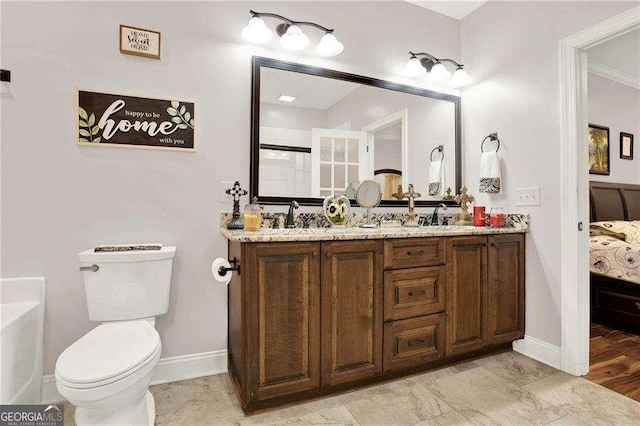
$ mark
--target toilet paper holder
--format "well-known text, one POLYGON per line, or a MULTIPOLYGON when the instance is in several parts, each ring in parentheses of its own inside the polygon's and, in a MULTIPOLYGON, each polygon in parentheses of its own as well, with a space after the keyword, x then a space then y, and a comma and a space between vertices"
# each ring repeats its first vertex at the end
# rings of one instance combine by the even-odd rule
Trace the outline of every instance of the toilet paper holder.
POLYGON ((235 257, 232 258, 234 259, 229 259, 228 262, 233 266, 229 267, 221 267, 219 268, 219 272, 221 276, 225 276, 226 275, 228 271, 237 271, 239 276, 240 274, 240 264, 239 260, 235 257))

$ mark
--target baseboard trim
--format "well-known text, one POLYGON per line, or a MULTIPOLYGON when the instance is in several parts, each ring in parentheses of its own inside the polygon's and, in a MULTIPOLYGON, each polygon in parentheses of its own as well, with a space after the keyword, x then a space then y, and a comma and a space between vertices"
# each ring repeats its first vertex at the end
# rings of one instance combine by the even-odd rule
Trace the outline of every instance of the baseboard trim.
POLYGON ((538 361, 557 369, 560 369, 561 364, 560 347, 550 344, 546 342, 530 336, 525 336, 524 339, 517 340, 513 342, 513 350, 538 361))
MULTIPOLYGON (((151 385, 155 385, 219 374, 227 372, 227 350, 214 351, 173 357, 161 358, 154 370, 151 385)), ((55 375, 45 375, 42 381, 42 403, 47 404, 63 402, 66 399, 57 391, 55 375)))

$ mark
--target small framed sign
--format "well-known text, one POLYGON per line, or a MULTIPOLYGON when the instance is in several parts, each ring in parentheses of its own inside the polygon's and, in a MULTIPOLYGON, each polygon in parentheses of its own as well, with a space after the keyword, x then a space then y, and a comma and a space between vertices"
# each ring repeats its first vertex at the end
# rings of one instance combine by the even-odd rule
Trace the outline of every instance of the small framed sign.
POLYGON ((629 133, 620 132, 620 159, 626 159, 631 160, 633 159, 634 143, 634 135, 629 133))
POLYGON ((150 148, 192 152, 195 148, 194 130, 195 126, 195 102, 173 99, 159 99, 78 89, 77 94, 78 101, 76 118, 77 130, 76 144, 86 146, 98 146, 150 148))
POLYGON ((122 25, 119 26, 119 36, 120 52, 122 53, 156 59, 160 60, 161 46, 161 33, 154 31, 122 25))

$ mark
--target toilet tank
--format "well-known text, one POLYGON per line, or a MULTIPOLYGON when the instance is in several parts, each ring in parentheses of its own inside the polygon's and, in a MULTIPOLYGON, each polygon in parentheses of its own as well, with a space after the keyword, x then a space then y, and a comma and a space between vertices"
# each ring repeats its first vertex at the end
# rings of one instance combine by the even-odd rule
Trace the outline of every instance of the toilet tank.
POLYGON ((92 249, 80 253, 79 258, 82 266, 98 265, 99 269, 95 271, 83 271, 89 316, 92 321, 110 321, 127 320, 159 316, 167 312, 169 303, 172 263, 176 249, 173 245, 156 250, 125 251, 115 252, 96 252, 92 249))

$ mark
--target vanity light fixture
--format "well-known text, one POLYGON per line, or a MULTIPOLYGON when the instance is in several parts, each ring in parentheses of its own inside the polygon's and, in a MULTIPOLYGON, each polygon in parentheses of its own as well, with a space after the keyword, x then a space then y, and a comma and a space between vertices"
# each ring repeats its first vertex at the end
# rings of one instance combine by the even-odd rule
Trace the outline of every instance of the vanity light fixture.
POLYGON ((282 94, 278 99, 280 101, 292 103, 296 98, 295 96, 286 95, 282 94))
POLYGON ((420 53, 408 52, 411 56, 405 68, 406 75, 413 78, 429 72, 428 80, 431 82, 441 81, 450 78, 449 82, 452 87, 457 88, 469 84, 472 79, 466 72, 462 65, 451 59, 439 59, 427 53, 422 52, 420 53), (452 76, 442 62, 448 62, 453 64, 457 67, 452 76))
POLYGON ((263 13, 250 10, 252 17, 248 24, 242 31, 242 35, 246 40, 256 43, 265 43, 272 39, 273 33, 266 25, 262 17, 268 17, 275 18, 285 22, 279 24, 276 28, 276 32, 280 37, 280 43, 285 49, 293 51, 300 51, 306 49, 310 42, 309 38, 302 30, 301 26, 309 26, 317 28, 325 32, 315 50, 318 55, 323 56, 335 56, 342 52, 344 48, 343 44, 339 42, 333 33, 333 30, 311 22, 297 21, 292 20, 283 16, 271 13, 263 13))

